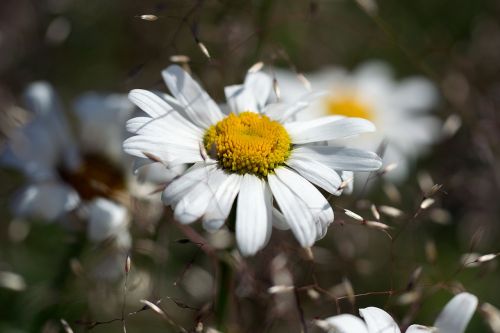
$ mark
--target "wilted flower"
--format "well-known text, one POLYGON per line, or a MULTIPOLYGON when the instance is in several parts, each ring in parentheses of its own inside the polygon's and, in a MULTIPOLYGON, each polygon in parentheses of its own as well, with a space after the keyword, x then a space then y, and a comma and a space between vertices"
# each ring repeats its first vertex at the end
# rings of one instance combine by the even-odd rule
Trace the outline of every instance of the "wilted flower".
POLYGON ((188 164, 192 166, 181 177, 171 183, 163 193, 164 204, 175 206, 174 217, 183 224, 191 223, 201 218, 206 230, 217 230, 223 225, 229 214, 237 195, 236 218, 236 238, 240 251, 245 255, 253 255, 266 244, 270 236, 272 225, 286 229, 290 228, 301 245, 307 248, 326 234, 327 228, 333 220, 333 211, 328 202, 314 185, 336 195, 341 193, 341 170, 364 171, 378 170, 382 163, 376 154, 361 150, 310 144, 353 136, 375 130, 373 124, 366 119, 329 117, 300 122, 286 122, 290 117, 307 106, 314 95, 306 95, 300 102, 292 104, 277 103, 266 105, 273 88, 272 79, 261 72, 249 72, 243 85, 235 85, 224 88, 231 113, 225 115, 210 97, 190 76, 178 66, 171 66, 163 72, 163 77, 174 98, 168 95, 142 90, 132 90, 129 98, 149 116, 131 119, 127 124, 127 129, 136 135, 124 141, 125 152, 140 157, 148 156, 169 166, 188 164), (273 196, 280 209, 273 207, 273 196))
MULTIPOLYGON (((391 70, 387 64, 380 62, 369 62, 362 65, 352 74, 341 68, 325 68, 307 76, 311 83, 313 89, 319 89, 328 91, 324 97, 311 105, 309 109, 296 115, 298 120, 311 119, 328 115, 333 115, 364 118, 373 122, 377 128, 377 132, 354 141, 355 145, 362 148, 374 150, 382 143, 387 144, 383 157, 385 164, 397 167, 386 174, 393 179, 402 179, 408 171, 408 162, 422 152, 437 138, 440 128, 438 120, 427 113, 437 104, 437 90, 430 81, 422 77, 410 77, 398 82, 394 78, 391 70)), ((300 81, 294 73, 278 69, 275 74, 282 89, 282 100, 287 101, 293 101, 306 90, 300 81)))
MULTIPOLYGON (((375 307, 360 309, 360 314, 364 321, 358 317, 348 314, 342 314, 317 321, 318 326, 330 332, 347 333, 399 333, 401 332, 397 324, 389 314, 383 310, 375 307)), ((478 302, 476 296, 465 292, 457 295, 446 305, 434 323, 434 327, 430 327, 419 325, 411 325, 406 331, 406 333, 428 332, 451 333, 463 333, 467 326, 477 306, 478 302)))

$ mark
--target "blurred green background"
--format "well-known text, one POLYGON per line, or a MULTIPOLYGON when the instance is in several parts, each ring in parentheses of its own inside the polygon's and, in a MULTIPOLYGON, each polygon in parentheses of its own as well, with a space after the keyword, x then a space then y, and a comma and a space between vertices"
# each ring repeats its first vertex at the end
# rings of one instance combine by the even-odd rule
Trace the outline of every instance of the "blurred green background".
MULTIPOLYGON (((425 170, 437 183, 445 185, 437 203, 450 214, 450 224, 436 224, 425 212, 413 221, 393 244, 384 233, 350 224, 333 224, 327 237, 317 243, 316 263, 312 266, 288 233, 275 231, 271 243, 262 253, 248 261, 249 268, 238 273, 228 291, 231 295, 231 332, 300 332, 298 310, 292 310, 269 326, 269 313, 274 312, 272 298, 264 292, 271 284, 268 263, 280 251, 288 252, 297 286, 312 284, 310 270, 313 266, 320 286, 326 289, 339 284, 347 276, 356 293, 404 289, 412 272, 419 266, 424 267, 421 282, 425 297, 417 310, 383 294, 356 298, 356 308, 371 305, 385 307, 399 319, 414 309, 414 322, 431 325, 437 314, 452 295, 442 287, 458 282, 484 302, 500 305, 499 272, 495 262, 457 272, 462 254, 469 252, 494 253, 499 251, 500 145, 500 2, 493 0, 377 1, 377 11, 370 13, 363 5, 372 1, 331 0, 317 1, 214 1, 45 0, 41 1, 5 0, 0 3, 0 101, 3 143, 16 125, 8 111, 15 105, 22 105, 19 94, 33 80, 47 80, 55 86, 69 109, 74 97, 87 90, 125 93, 134 88, 165 90, 159 72, 169 64, 171 55, 188 55, 190 68, 217 101, 223 102, 223 86, 240 82, 251 65, 259 61, 282 67, 295 66, 299 72, 308 72, 332 64, 353 68, 367 59, 383 59, 392 65, 398 77, 417 74, 426 75, 436 83, 442 95, 436 115, 444 121, 450 114, 459 114, 463 124, 456 135, 437 144, 415 164, 406 182, 396 185, 402 197, 401 202, 392 202, 378 182, 364 198, 376 203, 397 206, 408 214, 404 219, 384 219, 397 233, 419 205, 422 195, 417 176, 425 170), (197 39, 207 46, 212 58, 208 60, 197 45, 197 39), (144 14, 158 15, 158 21, 147 21, 139 18, 144 14), (429 259, 432 243, 437 248, 435 262, 429 259), (244 291, 250 285, 260 293, 244 291)), ((23 183, 21 175, 7 170, 0 170, 0 271, 14 271, 25 279, 25 287, 18 291, 0 287, 0 332, 27 332, 31 331, 62 332, 58 319, 65 318, 77 333, 86 330, 76 320, 108 320, 120 316, 123 281, 95 282, 68 271, 66 258, 75 237, 54 225, 32 223, 21 240, 12 238, 12 220, 8 208, 10 195, 23 183)), ((213 272, 211 260, 193 245, 174 242, 184 237, 166 212, 165 218, 150 233, 134 225, 134 243, 131 293, 126 309, 132 311, 142 307, 137 298, 161 299, 165 310, 186 328, 193 328, 199 311, 176 305, 168 296, 198 309, 209 301, 213 272), (183 287, 174 285, 192 259, 195 267, 193 285, 204 284, 206 295, 192 295, 183 287), (151 287, 135 298, 133 291, 148 283, 151 287)), ((128 332, 177 332, 150 311, 129 317, 128 332)), ((305 292, 300 294, 306 320, 336 314, 335 302, 326 298, 312 299, 305 292)), ((335 204, 369 215, 357 196, 342 196, 335 204)), ((101 251, 94 245, 86 245, 78 258, 86 268, 101 251)), ((483 318, 477 312, 467 332, 490 332, 483 318)), ((94 332, 122 332, 120 321, 93 328, 94 332)), ((339 304, 344 312, 357 313, 346 299, 339 304)), ((337 222, 344 218, 337 213, 337 222)))

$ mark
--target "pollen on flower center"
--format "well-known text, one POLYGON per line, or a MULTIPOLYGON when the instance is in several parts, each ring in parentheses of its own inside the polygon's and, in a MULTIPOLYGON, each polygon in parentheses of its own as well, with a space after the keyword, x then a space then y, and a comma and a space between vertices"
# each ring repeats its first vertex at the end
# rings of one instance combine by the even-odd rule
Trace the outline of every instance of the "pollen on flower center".
POLYGON ((362 118, 373 121, 374 116, 372 111, 370 107, 365 103, 354 96, 347 94, 347 95, 335 97, 331 96, 327 97, 325 101, 326 107, 329 114, 333 115, 337 115, 349 117, 355 117, 362 118))
POLYGON ((261 176, 265 176, 275 168, 283 164, 290 155, 291 147, 291 140, 285 128, 278 122, 271 120, 267 116, 258 114, 251 112, 244 112, 238 115, 231 114, 208 129, 204 137, 204 144, 207 151, 212 152, 223 168, 232 172, 242 174, 249 173, 261 176))

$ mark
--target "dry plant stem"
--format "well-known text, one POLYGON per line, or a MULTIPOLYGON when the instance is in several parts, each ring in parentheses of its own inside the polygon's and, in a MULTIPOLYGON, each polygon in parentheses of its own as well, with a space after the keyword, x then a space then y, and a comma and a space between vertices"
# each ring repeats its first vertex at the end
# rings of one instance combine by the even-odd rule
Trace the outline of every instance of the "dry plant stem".
MULTIPOLYGON (((126 326, 125 307, 127 298, 128 286, 128 279, 129 271, 126 270, 125 273, 125 279, 124 284, 123 297, 121 311, 121 318, 123 330, 124 333, 127 333, 126 326)), ((126 260, 128 260, 129 257, 128 256, 126 260)))
POLYGON ((301 326, 302 327, 301 332, 305 333, 309 332, 308 331, 307 325, 305 320, 303 308, 302 308, 299 295, 298 290, 297 288, 294 288, 294 294, 296 302, 296 304, 300 320, 301 326))
MULTIPOLYGON (((98 326, 103 325, 109 324, 120 321, 123 321, 122 318, 114 318, 109 320, 101 321, 77 321, 77 325, 78 324, 84 327, 85 331, 85 332, 89 331, 98 326)), ((147 311, 151 309, 151 308, 145 305, 139 309, 132 312, 127 313, 126 316, 133 316, 143 312, 143 311, 147 311)), ((157 301, 156 304, 157 304, 161 301, 157 301)))
POLYGON ((217 259, 217 254, 215 249, 209 244, 207 242, 199 233, 189 226, 185 225, 179 223, 174 220, 173 222, 180 231, 194 244, 198 244, 201 249, 209 256, 213 258, 217 259))

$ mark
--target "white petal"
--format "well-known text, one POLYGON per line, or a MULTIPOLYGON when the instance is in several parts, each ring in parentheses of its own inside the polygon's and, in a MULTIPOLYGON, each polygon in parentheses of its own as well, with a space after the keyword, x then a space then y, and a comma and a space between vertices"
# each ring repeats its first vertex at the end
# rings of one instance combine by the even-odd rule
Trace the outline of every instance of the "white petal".
POLYGON ((139 117, 128 120, 126 126, 129 132, 146 136, 150 136, 154 138, 161 138, 167 142, 182 144, 196 144, 201 141, 203 134, 201 130, 190 123, 176 112, 160 118, 139 117))
POLYGON ((323 146, 300 146, 292 151, 292 155, 296 158, 314 160, 319 162, 333 169, 338 170, 361 171, 374 171, 379 169, 382 165, 382 161, 375 153, 357 149, 341 147, 323 146))
MULTIPOLYGON (((297 97, 307 94, 308 90, 304 84, 300 80, 296 72, 280 68, 274 68, 272 72, 273 77, 276 79, 281 91, 281 100, 288 102, 293 102, 297 100, 297 97)), ((313 89, 323 88, 313 85, 313 89)), ((310 79, 309 75, 307 79, 310 79)))
POLYGON ((327 318, 324 320, 328 323, 329 327, 334 328, 334 332, 343 333, 369 333, 373 332, 368 330, 364 322, 359 318, 355 316, 348 314, 339 315, 327 318))
POLYGON ((312 183, 322 188, 328 192, 336 195, 341 194, 339 190, 342 180, 338 173, 329 167, 317 161, 310 159, 301 159, 296 157, 292 154, 286 162, 286 164, 298 172, 302 176, 312 183))
MULTIPOLYGON (((325 95, 325 91, 314 91, 303 95, 296 100, 293 96, 293 102, 289 103, 285 103, 281 102, 267 105, 263 112, 269 117, 275 120, 279 121, 283 123, 292 119, 300 112, 307 109, 315 100, 325 95)), ((314 118, 307 118, 312 120, 314 118)))
POLYGON ((282 182, 286 184, 293 193, 301 198, 312 213, 314 225, 316 226, 317 233, 316 240, 323 238, 326 234, 328 227, 334 220, 334 214, 330 205, 322 194, 309 182, 295 172, 287 168, 279 168, 274 170, 275 172, 282 182))
POLYGON ((401 108, 404 108, 410 111, 426 111, 433 107, 438 102, 438 93, 434 83, 423 77, 411 77, 401 81, 397 86, 394 96, 396 105, 401 108))
POLYGON ((306 205, 304 201, 294 194, 279 178, 272 174, 268 176, 268 181, 272 192, 285 218, 286 222, 290 227, 296 238, 302 247, 311 247, 316 239, 317 233, 312 214, 306 205))
POLYGON ((303 110, 308 107, 309 104, 305 103, 297 102, 299 103, 294 103, 290 104, 286 103, 277 103, 269 104, 264 108, 263 113, 272 119, 280 122, 284 122, 298 112, 303 110))
POLYGON ((163 77, 169 89, 176 99, 184 106, 186 114, 195 124, 205 129, 216 123, 224 117, 218 106, 191 76, 180 67, 176 65, 172 65, 162 72, 163 77))
POLYGON ((167 165, 171 164, 192 163, 203 161, 203 157, 200 151, 199 145, 189 144, 187 145, 175 143, 170 143, 162 138, 155 138, 141 135, 137 135, 126 139, 123 144, 124 151, 129 154, 142 158, 146 158, 148 153, 158 158, 167 165))
POLYGON ((59 98, 53 87, 48 82, 42 81, 38 81, 30 84, 26 89, 24 93, 25 104, 26 103, 29 110, 40 116, 45 116, 53 113, 55 117, 61 117, 63 112, 61 106, 59 98))
POLYGON ((154 93, 144 90, 133 90, 129 95, 130 99, 154 118, 142 117, 133 118, 127 122, 127 130, 140 135, 129 138, 123 143, 123 147, 126 153, 139 157, 144 158, 146 153, 153 155, 166 162, 187 163, 191 163, 201 161, 202 157, 200 153, 199 143, 202 137, 202 130, 191 123, 181 116, 178 112, 174 110, 162 99, 154 93))
POLYGON ((203 229, 210 233, 215 233, 221 229, 224 225, 226 220, 224 219, 215 219, 207 220, 203 219, 202 222, 203 229))
POLYGON ((109 200, 101 198, 95 199, 87 205, 89 211, 88 230, 88 238, 96 242, 100 242, 111 237, 117 237, 126 228, 128 220, 128 213, 125 207, 109 200))
POLYGON ((209 173, 213 171, 217 167, 214 165, 206 165, 202 163, 197 163, 187 170, 185 174, 175 180, 166 187, 162 195, 162 200, 165 205, 170 205, 175 204, 181 200, 184 195, 185 195, 195 187, 198 183, 202 182, 207 178, 209 173))
POLYGON ((355 75, 358 81, 368 81, 371 83, 377 80, 383 80, 388 81, 392 80, 393 75, 393 71, 389 65, 385 62, 380 60, 373 60, 365 62, 356 68, 355 75))
POLYGON ((21 217, 38 218, 50 222, 56 219, 65 213, 77 207, 79 203, 79 198, 75 191, 65 184, 59 183, 41 183, 27 186, 14 196, 12 207, 14 214, 21 217))
POLYGON ((68 140, 73 141, 68 129, 68 124, 64 115, 59 97, 52 86, 46 82, 36 82, 29 85, 24 94, 25 99, 28 109, 45 120, 48 127, 47 130, 51 132, 52 135, 60 140, 62 144, 68 144, 68 140))
POLYGON ((4 150, 1 155, 1 160, 2 165, 13 167, 25 173, 26 176, 35 181, 46 181, 57 177, 55 169, 59 161, 61 152, 59 147, 52 136, 44 121, 39 117, 36 118, 18 130, 13 132, 4 150))
POLYGON ((371 132, 375 131, 375 126, 369 121, 365 119, 359 118, 322 117, 317 119, 306 121, 291 122, 284 125, 294 144, 300 144, 324 141, 328 141, 338 139, 355 136, 362 133, 371 132))
POLYGON ((369 333, 400 333, 400 330, 398 326, 391 316, 383 310, 375 307, 367 307, 369 308, 359 309, 360 314, 364 319, 367 325, 369 333))
POLYGON ((81 143, 86 151, 100 153, 107 156, 115 161, 119 162, 123 161, 123 155, 122 143, 125 137, 125 124, 134 109, 134 105, 127 99, 126 95, 114 94, 106 95, 102 95, 95 93, 88 93, 79 97, 74 104, 73 109, 79 119, 79 138, 81 143))
POLYGON ((135 134, 142 135, 146 137, 150 137, 154 140, 161 140, 165 142, 183 145, 191 145, 196 146, 202 141, 203 133, 200 129, 191 124, 176 112, 170 114, 160 118, 139 117, 131 119, 127 121, 127 130, 135 134))
POLYGON ((187 116, 185 113, 184 106, 178 101, 173 97, 168 94, 159 92, 156 93, 163 99, 174 109, 179 112, 184 116, 187 117, 187 116))
POLYGON ((249 73, 246 75, 244 84, 245 90, 251 91, 257 105, 257 111, 261 111, 261 110, 265 105, 272 91, 273 87, 272 78, 266 74, 262 72, 256 72, 252 73, 249 73))
POLYGON ((405 332, 406 333, 423 333, 428 332, 426 333, 431 333, 435 332, 436 333, 435 329, 420 325, 410 325, 405 332))
POLYGON ((464 292, 457 295, 450 301, 447 304, 438 317, 434 325, 438 329, 440 333, 463 333, 476 309, 478 302, 477 296, 464 292))
POLYGON ((215 231, 222 227, 230 212, 235 198, 239 191, 242 177, 236 174, 230 174, 224 182, 220 185, 215 194, 215 199, 211 201, 203 218, 203 225, 207 231, 215 231))
POLYGON ((215 194, 217 190, 228 177, 226 173, 223 170, 215 168, 210 169, 205 168, 207 171, 204 178, 188 191, 179 201, 175 206, 174 213, 175 219, 184 224, 192 223, 201 217, 205 213, 208 206, 211 201, 215 200, 215 194))
POLYGON ((203 130, 195 125, 175 110, 160 97, 154 93, 149 91, 135 89, 128 95, 131 100, 151 117, 138 117, 128 120, 126 125, 127 130, 135 134, 142 134, 148 136, 161 137, 168 142, 200 141, 203 136, 203 130))
POLYGON ((156 184, 166 184, 170 182, 181 175, 186 171, 187 167, 185 164, 180 164, 175 166, 171 168, 167 168, 164 164, 152 161, 148 159, 143 159, 137 158, 134 162, 134 174, 137 174, 139 182, 144 182, 156 184))
POLYGON ((130 100, 142 110, 147 113, 150 117, 155 118, 162 117, 167 115, 175 111, 167 102, 160 97, 154 93, 150 91, 141 89, 135 89, 130 92, 128 96, 130 100))
POLYGON ((253 95, 249 90, 245 90, 244 85, 234 85, 230 86, 226 86, 224 89, 226 99, 231 111, 237 114, 243 112, 247 111, 254 112, 258 112, 258 108, 257 103, 253 95))
MULTIPOLYGON (((275 174, 269 174, 268 179, 269 185, 274 196, 285 218, 286 222, 290 227, 294 235, 302 247, 310 247, 316 239, 318 234, 314 216, 311 210, 303 199, 280 178, 275 174)), ((288 181, 293 183, 293 179, 288 181)))
POLYGON ((70 127, 66 119, 58 96, 52 86, 46 82, 34 82, 28 86, 24 95, 27 106, 27 108, 36 114, 36 121, 39 121, 42 127, 51 138, 52 144, 56 147, 52 149, 58 150, 60 159, 61 155, 69 168, 76 168, 80 162, 78 148, 69 129, 70 127))
POLYGON ((347 194, 351 194, 353 192, 354 182, 354 173, 351 171, 342 171, 341 174, 342 181, 345 182, 346 185, 343 190, 343 193, 347 194))
POLYGON ((284 216, 278 209, 274 208, 273 207, 272 212, 273 226, 281 230, 289 230, 290 228, 290 226, 288 225, 284 216))
POLYGON ((257 112, 261 112, 265 105, 272 90, 272 79, 267 75, 261 72, 247 74, 244 84, 228 86, 224 88, 227 102, 234 113, 240 113, 246 111, 257 112))
POLYGON ((253 255, 265 246, 269 238, 272 224, 272 197, 268 187, 265 181, 255 176, 246 173, 241 181, 240 190, 238 197, 236 217, 236 238, 239 249, 243 256, 253 255))

